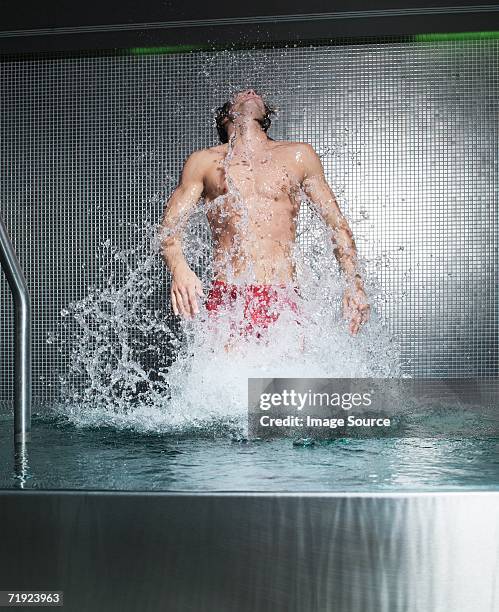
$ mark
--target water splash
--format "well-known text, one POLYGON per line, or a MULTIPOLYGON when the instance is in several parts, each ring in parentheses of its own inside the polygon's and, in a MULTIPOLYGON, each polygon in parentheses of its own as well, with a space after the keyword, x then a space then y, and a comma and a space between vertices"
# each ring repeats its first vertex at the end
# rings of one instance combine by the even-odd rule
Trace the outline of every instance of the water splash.
MULTIPOLYGON (((56 336, 61 352, 70 355, 70 369, 61 376, 62 396, 56 410, 77 425, 98 426, 109 425, 142 431, 195 433, 199 435, 215 435, 228 432, 245 435, 248 377, 389 377, 400 375, 399 343, 388 333, 381 311, 386 295, 365 275, 365 282, 372 309, 370 323, 353 339, 341 314, 341 302, 346 284, 336 265, 330 232, 300 192, 301 208, 297 229, 298 239, 292 253, 299 293, 293 297, 300 316, 292 309, 284 309, 276 320, 261 336, 234 334, 234 324, 244 318, 245 298, 235 300, 230 311, 214 319, 202 304, 201 311, 193 320, 176 321, 167 309, 165 267, 160 255, 162 238, 158 225, 150 220, 134 228, 137 235, 132 249, 116 250, 109 242, 103 243, 100 254, 102 284, 90 288, 86 298, 68 305, 63 314, 63 329, 56 336)), ((224 267, 229 281, 250 282, 255 276, 255 259, 244 254, 244 237, 249 235, 251 219, 248 204, 248 186, 243 196, 231 169, 236 141, 231 137, 227 154, 222 161, 229 193, 198 205, 187 221, 183 247, 188 264, 200 277, 207 292, 214 271, 209 262, 214 240, 209 215, 237 215, 237 239, 216 265, 224 267)), ((247 151, 242 160, 252 168, 252 151, 247 151)), ((256 195, 258 187, 255 180, 249 186, 251 196, 256 195)))
MULTIPOLYGON (((378 311, 383 303, 383 297, 369 281, 366 289, 373 305, 370 322, 354 340, 349 333, 340 308, 345 281, 331 264, 334 256, 324 229, 322 248, 315 248, 306 253, 297 248, 296 259, 301 297, 297 299, 302 315, 298 326, 292 312, 283 312, 262 339, 250 335, 240 341, 237 350, 225 352, 223 342, 231 333, 231 317, 222 317, 214 328, 204 305, 195 320, 175 321, 166 307, 165 270, 160 257, 157 226, 147 222, 144 228, 137 228, 138 239, 133 249, 120 251, 105 242, 101 249, 103 285, 92 287, 85 298, 68 305, 62 314, 63 324, 54 339, 60 343, 59 350, 70 355, 70 369, 61 377, 62 395, 57 410, 77 425, 96 426, 109 425, 141 431, 200 433, 240 430, 244 432, 248 377, 386 377, 399 375, 399 348, 378 311)), ((193 268, 202 261, 209 245, 196 234, 202 219, 195 215, 186 234, 198 237, 188 243, 187 256, 193 268)), ((243 304, 238 303, 231 314, 242 317, 243 304)), ((205 270, 204 285, 208 285, 210 272, 205 270)), ((302 229, 318 234, 317 227, 302 229)))

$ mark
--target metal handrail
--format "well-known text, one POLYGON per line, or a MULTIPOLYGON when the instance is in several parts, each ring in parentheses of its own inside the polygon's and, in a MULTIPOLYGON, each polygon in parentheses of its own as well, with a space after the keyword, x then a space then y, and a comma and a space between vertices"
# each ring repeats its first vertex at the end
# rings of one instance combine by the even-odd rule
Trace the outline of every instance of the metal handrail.
POLYGON ((14 373, 15 377, 14 386, 14 444, 23 444, 31 440, 31 306, 29 291, 18 259, 3 220, 0 214, 0 262, 5 274, 13 296, 15 321, 15 358, 14 373))

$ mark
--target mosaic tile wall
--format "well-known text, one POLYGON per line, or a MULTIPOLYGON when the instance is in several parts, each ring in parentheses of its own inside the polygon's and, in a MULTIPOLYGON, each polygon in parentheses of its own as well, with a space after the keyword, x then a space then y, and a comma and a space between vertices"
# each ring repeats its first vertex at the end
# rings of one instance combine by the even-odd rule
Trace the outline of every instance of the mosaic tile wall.
MULTIPOLYGON (((0 64, 0 139, 1 163, 0 208, 20 258, 32 295, 34 319, 34 398, 41 402, 58 396, 58 374, 66 369, 69 357, 50 340, 68 304, 84 297, 110 270, 102 267, 102 249, 131 249, 140 237, 145 223, 159 221, 166 197, 176 185, 183 162, 191 151, 218 143, 211 111, 237 89, 253 86, 280 107, 269 134, 274 138, 311 142, 322 157, 327 177, 353 227, 360 251, 389 298, 382 310, 389 327, 401 337, 406 368, 412 375, 442 377, 493 376, 498 374, 498 156, 499 40, 420 42, 368 39, 352 44, 337 42, 318 46, 152 55, 101 55, 47 58, 4 57, 0 64)), ((11 299, 3 275, 0 281, 0 400, 11 401, 13 388, 13 340, 11 299)), ((168 317, 166 278, 156 297, 168 317)), ((305 231, 301 239, 306 251, 309 239, 305 231)))

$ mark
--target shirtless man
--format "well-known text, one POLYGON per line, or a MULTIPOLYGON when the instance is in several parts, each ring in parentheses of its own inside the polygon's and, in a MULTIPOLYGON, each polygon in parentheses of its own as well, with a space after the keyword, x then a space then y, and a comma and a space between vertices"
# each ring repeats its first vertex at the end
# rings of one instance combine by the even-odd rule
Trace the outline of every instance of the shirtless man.
MULTIPOLYGON (((295 286, 295 270, 292 254, 296 236, 296 226, 300 203, 300 191, 304 192, 332 231, 336 258, 347 279, 347 286, 343 299, 343 315, 348 319, 351 334, 355 335, 368 319, 370 309, 357 263, 357 252, 351 231, 325 178, 321 160, 310 144, 297 142, 275 141, 267 136, 272 110, 252 88, 233 95, 230 101, 218 109, 217 128, 223 144, 193 152, 186 160, 179 183, 167 203, 162 222, 162 254, 172 275, 171 298, 174 313, 190 319, 199 313, 198 297, 205 297, 201 281, 188 265, 182 250, 182 232, 189 215, 202 197, 214 240, 213 264, 215 277, 207 297, 206 306, 209 311, 216 311, 224 298, 233 299, 242 292, 246 299, 246 307, 252 301, 253 307, 244 308, 250 329, 266 327, 277 318, 276 310, 283 306, 272 287, 295 286)), ((295 310, 293 302, 284 301, 295 310)))

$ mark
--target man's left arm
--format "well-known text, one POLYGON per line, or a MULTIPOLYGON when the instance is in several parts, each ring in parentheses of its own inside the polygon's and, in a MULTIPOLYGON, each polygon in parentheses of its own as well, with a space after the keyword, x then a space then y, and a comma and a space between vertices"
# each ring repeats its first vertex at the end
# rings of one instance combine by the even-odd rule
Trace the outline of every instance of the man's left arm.
POLYGON ((335 245, 334 252, 340 266, 347 280, 348 285, 343 298, 343 315, 350 320, 350 331, 354 336, 359 330, 360 326, 368 320, 370 308, 367 299, 361 274, 358 265, 358 255, 352 231, 346 219, 343 215, 333 192, 327 182, 321 160, 311 145, 300 145, 299 159, 302 171, 302 178, 301 187, 326 223, 331 228, 335 245))

